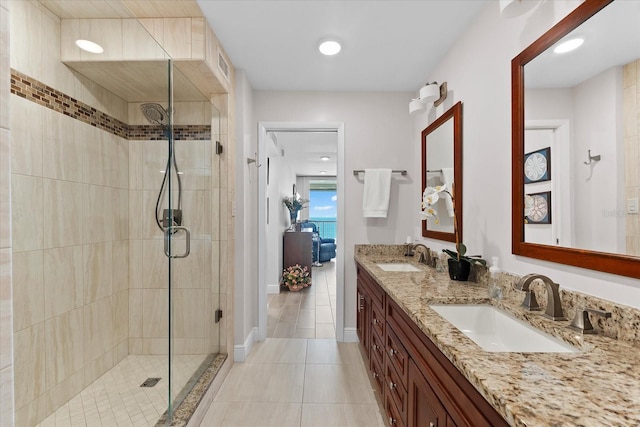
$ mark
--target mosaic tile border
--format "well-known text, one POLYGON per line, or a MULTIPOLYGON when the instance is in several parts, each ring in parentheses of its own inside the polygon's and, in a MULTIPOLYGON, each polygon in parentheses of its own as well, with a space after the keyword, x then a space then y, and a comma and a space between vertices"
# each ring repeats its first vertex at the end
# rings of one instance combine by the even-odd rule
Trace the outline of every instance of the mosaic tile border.
MULTIPOLYGON (((11 94, 18 96, 65 115, 120 137, 130 140, 166 140, 165 132, 159 126, 149 125, 129 125, 76 99, 18 71, 11 69, 11 94)), ((173 127, 174 136, 176 140, 211 140, 211 126, 205 125, 183 125, 173 127)))

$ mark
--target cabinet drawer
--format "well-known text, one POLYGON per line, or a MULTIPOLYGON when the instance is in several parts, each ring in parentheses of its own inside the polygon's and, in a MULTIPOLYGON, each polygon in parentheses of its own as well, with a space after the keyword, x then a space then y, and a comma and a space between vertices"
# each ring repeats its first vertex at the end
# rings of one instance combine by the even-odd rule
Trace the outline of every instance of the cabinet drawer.
POLYGON ((384 290, 378 284, 363 268, 357 267, 357 278, 365 283, 368 289, 371 299, 371 304, 378 307, 384 312, 385 298, 386 294, 384 290))
POLYGON ((370 368, 373 379, 377 390, 381 397, 385 396, 384 395, 384 391, 383 387, 384 387, 385 378, 384 371, 382 367, 383 366, 377 358, 378 357, 372 357, 370 361, 370 368))
POLYGON ((408 375, 408 354, 405 348, 401 343, 401 342, 393 331, 392 328, 387 325, 386 336, 386 348, 387 364, 393 366, 396 370, 403 386, 406 388, 408 375))
POLYGON ((385 346, 384 341, 378 334, 374 329, 371 335, 371 358, 377 358, 380 365, 384 367, 385 346))
POLYGON ((407 402, 408 394, 405 387, 402 383, 400 378, 394 367, 389 364, 387 364, 385 368, 385 386, 388 388, 385 390, 387 398, 391 398, 394 402, 403 424, 406 424, 407 408, 407 402))
POLYGON ((371 317, 371 325, 373 331, 377 332, 380 337, 385 337, 385 324, 386 324, 384 316, 384 310, 377 307, 377 305, 372 304, 371 317))

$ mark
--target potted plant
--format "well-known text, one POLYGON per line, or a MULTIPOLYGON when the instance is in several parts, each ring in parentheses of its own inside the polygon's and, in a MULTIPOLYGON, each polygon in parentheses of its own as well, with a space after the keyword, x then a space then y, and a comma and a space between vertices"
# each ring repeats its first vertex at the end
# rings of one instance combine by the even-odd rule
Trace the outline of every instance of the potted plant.
POLYGON ((311 279, 307 266, 303 267, 298 264, 293 265, 295 266, 290 266, 284 269, 283 271, 281 283, 282 286, 287 286, 290 291, 299 291, 302 289, 311 285, 311 279))
POLYGON ((453 207, 453 219, 455 239, 455 251, 447 249, 442 249, 449 257, 448 261, 449 275, 452 280, 467 281, 470 273, 471 264, 477 264, 486 266, 486 261, 477 255, 470 256, 466 255, 467 249, 465 245, 459 240, 458 227, 458 222, 455 207, 455 203, 452 192, 448 191, 445 184, 444 186, 426 187, 423 193, 421 216, 423 220, 433 217, 437 225, 439 222, 437 211, 432 207, 440 199, 440 193, 444 193, 448 194, 452 201, 453 207))

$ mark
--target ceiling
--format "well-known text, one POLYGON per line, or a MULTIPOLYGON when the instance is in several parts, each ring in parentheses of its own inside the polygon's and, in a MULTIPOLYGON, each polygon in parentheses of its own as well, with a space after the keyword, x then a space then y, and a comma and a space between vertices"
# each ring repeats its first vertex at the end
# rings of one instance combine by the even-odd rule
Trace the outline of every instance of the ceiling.
POLYGON ((552 46, 525 66, 525 83, 527 88, 571 88, 615 66, 622 66, 640 58, 640 26, 637 19, 640 14, 640 1, 615 1, 607 6, 594 17, 588 20, 553 46, 574 38, 582 38, 585 42, 577 50, 562 54, 555 54, 552 46))
MULTIPOLYGON (((217 0, 197 0, 203 13, 219 38, 235 67, 245 71, 254 89, 285 91, 417 91, 424 83, 430 72, 482 8, 487 0, 371 1, 364 0, 338 1, 278 1, 256 0, 237 1, 217 0), (317 51, 319 41, 328 36, 337 37, 343 45, 341 53, 332 57, 325 57, 317 51)), ((496 14, 499 5, 495 2, 496 14)))
POLYGON ((275 132, 277 143, 284 151, 284 158, 291 166, 297 176, 337 176, 337 133, 328 131, 316 132, 311 131, 305 132, 275 132), (325 161, 321 160, 321 156, 328 156, 329 160, 325 161), (325 170, 325 175, 320 172, 325 170))
MULTIPOLYGON (((197 0, 201 9, 236 68, 244 70, 254 89, 281 91, 319 91, 416 92, 425 82, 429 74, 484 5, 485 0, 376 1, 283 1, 249 0, 245 1, 197 0), (325 57, 317 51, 318 42, 329 36, 336 37, 342 44, 342 51, 334 57, 325 57)), ((321 176, 319 171, 326 171, 326 176, 335 176, 337 172, 337 137, 336 133, 294 132, 277 132, 277 142, 284 150, 286 158, 298 176, 321 176), (319 160, 322 155, 330 156, 330 161, 319 160)))

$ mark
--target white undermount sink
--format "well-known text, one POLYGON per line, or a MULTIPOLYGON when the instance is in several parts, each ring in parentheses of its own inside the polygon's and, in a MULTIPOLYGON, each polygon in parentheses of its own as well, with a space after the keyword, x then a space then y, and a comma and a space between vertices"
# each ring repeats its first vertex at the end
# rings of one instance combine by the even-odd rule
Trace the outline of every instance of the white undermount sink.
POLYGON ((417 272, 422 271, 418 268, 417 268, 410 264, 406 263, 376 263, 376 265, 384 271, 393 272, 417 272))
POLYGON ((556 353, 579 353, 579 350, 557 338, 551 336, 522 321, 510 316, 490 305, 430 305, 431 308, 477 344, 484 350, 490 352, 512 352, 535 353, 543 352, 556 353))

